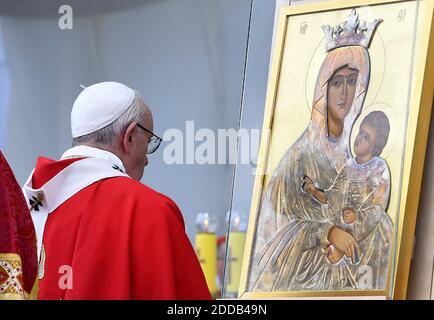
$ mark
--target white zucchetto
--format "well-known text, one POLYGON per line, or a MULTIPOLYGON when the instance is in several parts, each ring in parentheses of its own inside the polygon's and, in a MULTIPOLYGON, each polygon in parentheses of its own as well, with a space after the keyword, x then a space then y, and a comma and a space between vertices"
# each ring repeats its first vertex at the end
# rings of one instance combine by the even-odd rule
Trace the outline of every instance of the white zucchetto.
POLYGON ((71 114, 71 127, 72 137, 74 138, 89 134, 99 130, 112 123, 120 117, 131 105, 135 97, 135 91, 128 87, 118 82, 101 82, 87 87, 82 91, 74 102, 71 114))

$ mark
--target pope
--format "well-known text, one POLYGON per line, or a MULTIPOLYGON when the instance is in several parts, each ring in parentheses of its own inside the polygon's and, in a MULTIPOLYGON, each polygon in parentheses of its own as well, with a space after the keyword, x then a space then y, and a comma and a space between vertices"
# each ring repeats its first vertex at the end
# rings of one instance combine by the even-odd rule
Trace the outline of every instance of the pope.
POLYGON ((87 87, 79 95, 74 103, 71 114, 71 123, 73 147, 65 152, 59 161, 39 156, 35 167, 24 186, 23 190, 36 230, 39 263, 39 299, 211 299, 210 294, 197 257, 185 232, 184 220, 178 207, 170 198, 140 183, 148 159, 147 155, 156 151, 161 141, 153 132, 153 118, 151 112, 137 92, 118 82, 102 82, 87 87))

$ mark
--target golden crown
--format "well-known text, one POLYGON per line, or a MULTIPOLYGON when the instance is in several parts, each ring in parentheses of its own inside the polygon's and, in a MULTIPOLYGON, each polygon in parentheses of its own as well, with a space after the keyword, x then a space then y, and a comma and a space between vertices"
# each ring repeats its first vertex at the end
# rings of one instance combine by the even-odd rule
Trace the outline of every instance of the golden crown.
POLYGON ((359 17, 355 9, 352 9, 347 21, 344 22, 333 28, 329 25, 323 25, 322 28, 326 37, 326 50, 327 52, 339 47, 354 45, 361 46, 368 48, 370 44, 373 34, 378 25, 384 20, 380 19, 376 19, 368 25, 365 21, 360 22, 359 17))

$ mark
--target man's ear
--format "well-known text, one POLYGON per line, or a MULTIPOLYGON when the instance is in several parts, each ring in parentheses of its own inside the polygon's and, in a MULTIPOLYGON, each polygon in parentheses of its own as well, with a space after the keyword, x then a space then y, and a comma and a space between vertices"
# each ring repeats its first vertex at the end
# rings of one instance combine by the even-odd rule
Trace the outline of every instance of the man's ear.
POLYGON ((122 144, 123 144, 123 148, 127 154, 130 154, 132 149, 134 136, 134 132, 136 128, 137 123, 136 122, 132 122, 127 128, 125 134, 124 133, 122 144))

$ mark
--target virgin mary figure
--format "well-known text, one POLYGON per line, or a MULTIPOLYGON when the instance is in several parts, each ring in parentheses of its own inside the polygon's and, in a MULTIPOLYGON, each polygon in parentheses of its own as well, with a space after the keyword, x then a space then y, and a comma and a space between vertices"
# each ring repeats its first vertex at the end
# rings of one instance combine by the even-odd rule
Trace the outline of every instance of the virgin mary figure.
MULTIPOLYGON (((346 23, 336 28, 323 27, 327 40, 327 54, 319 71, 314 92, 311 120, 302 135, 290 147, 283 156, 265 188, 258 215, 256 235, 253 248, 248 287, 249 291, 341 290, 358 288, 357 279, 357 262, 363 252, 359 252, 360 248, 370 252, 381 250, 388 256, 388 245, 379 241, 372 241, 368 244, 359 244, 351 234, 333 224, 328 218, 317 201, 303 190, 304 177, 309 176, 316 184, 316 188, 324 190, 331 186, 343 166, 351 156, 350 145, 350 135, 354 124, 362 109, 368 88, 370 73, 370 57, 367 49, 373 32, 381 20, 376 20, 367 27, 359 26, 358 17, 353 9, 346 23), (329 262, 324 250, 331 244, 346 254, 352 262, 345 261, 336 265, 329 262)), ((387 272, 387 256, 382 264, 375 264, 377 270, 371 270, 376 277, 374 287, 378 287, 387 272)))

